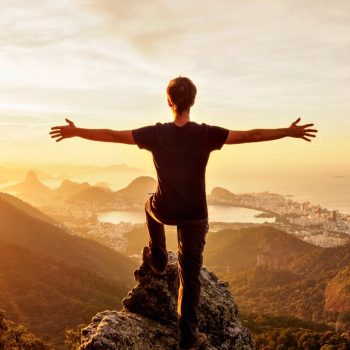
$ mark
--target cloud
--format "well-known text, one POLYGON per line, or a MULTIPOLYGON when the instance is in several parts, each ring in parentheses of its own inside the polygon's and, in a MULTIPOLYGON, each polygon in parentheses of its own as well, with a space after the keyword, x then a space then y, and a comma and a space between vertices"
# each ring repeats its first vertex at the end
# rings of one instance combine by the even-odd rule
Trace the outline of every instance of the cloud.
POLYGON ((16 140, 33 139, 38 138, 38 136, 46 133, 47 135, 51 122, 42 116, 30 115, 22 116, 24 115, 4 114, 2 113, 0 116, 0 141, 12 140, 16 140))
POLYGON ((7 1, 0 16, 0 22, 8 28, 7 32, 0 34, 0 45, 3 54, 0 58, 0 86, 11 103, 16 102, 9 92, 28 100, 24 104, 45 99, 58 109, 65 104, 74 109, 91 108, 93 99, 102 106, 109 106, 110 112, 120 102, 123 106, 131 101, 133 96, 144 103, 141 94, 154 99, 170 78, 179 74, 191 76, 200 86, 199 96, 213 104, 223 104, 225 109, 241 106, 292 106, 299 101, 298 105, 347 104, 343 98, 349 93, 350 61, 350 3, 339 1, 332 2, 321 0, 304 2, 293 0, 280 2, 274 1, 178 1, 155 0, 138 2, 113 0, 79 1, 35 1, 34 6, 24 1, 7 1))
POLYGON ((92 13, 100 18, 100 27, 96 32, 129 42, 138 52, 148 57, 154 57, 168 46, 173 45, 180 42, 186 32, 186 27, 183 26, 183 20, 176 15, 180 13, 170 6, 170 2, 157 0, 155 1, 132 2, 100 0, 101 1, 90 1, 86 8, 92 13))
MULTIPOLYGON (((295 114, 307 115, 331 137, 340 137, 348 128, 350 104, 350 2, 344 1, 312 0, 308 1, 294 0, 234 0, 173 1, 167 0, 124 1, 116 0, 2 0, 1 4, 0 25, 5 29, 0 34, 0 119, 2 159, 15 157, 23 160, 23 148, 31 148, 34 158, 51 144, 53 155, 74 156, 74 152, 57 151, 57 145, 48 138, 48 128, 61 123, 67 115, 83 127, 131 128, 167 118, 170 114, 164 96, 165 84, 176 75, 188 75, 198 86, 198 96, 193 114, 194 120, 241 128, 276 125, 291 121, 295 114)), ((327 149, 326 136, 318 140, 327 149)), ((105 146, 92 144, 91 149, 105 146)), ((254 158, 256 151, 248 154, 254 158)), ((70 147, 61 145, 62 150, 70 147)))
MULTIPOLYGON (((32 49, 50 46, 56 46, 61 42, 70 38, 75 34, 76 25, 70 19, 67 15, 67 8, 62 3, 51 1, 41 1, 39 0, 31 1, 30 7, 27 1, 4 1, 2 4, 2 10, 0 16, 0 26, 7 29, 0 32, 0 44, 3 49, 32 49)), ((75 9, 71 5, 70 10, 75 9)))

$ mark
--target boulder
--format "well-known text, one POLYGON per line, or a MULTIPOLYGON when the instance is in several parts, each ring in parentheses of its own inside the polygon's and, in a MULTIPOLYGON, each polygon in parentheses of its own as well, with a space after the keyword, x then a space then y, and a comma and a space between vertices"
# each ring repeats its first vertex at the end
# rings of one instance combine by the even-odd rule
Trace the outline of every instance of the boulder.
MULTIPOLYGON (((178 287, 179 283, 178 277, 177 256, 170 251, 166 275, 161 277, 155 276, 144 264, 135 272, 138 282, 128 293, 123 302, 123 307, 121 311, 109 310, 98 313, 92 320, 91 324, 82 329, 80 350, 104 349, 147 350, 158 350, 176 349, 179 338, 176 313, 178 287)), ((241 324, 238 318, 238 309, 235 301, 228 288, 228 283, 218 280, 216 275, 203 266, 200 277, 202 286, 199 311, 200 331, 205 332, 209 341, 207 350, 245 350, 253 349, 252 337, 248 329, 241 324)))

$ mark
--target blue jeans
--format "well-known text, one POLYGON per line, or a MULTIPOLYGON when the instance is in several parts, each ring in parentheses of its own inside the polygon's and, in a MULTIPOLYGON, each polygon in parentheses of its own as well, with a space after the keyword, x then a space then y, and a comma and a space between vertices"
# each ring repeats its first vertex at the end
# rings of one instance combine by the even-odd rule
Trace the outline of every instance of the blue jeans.
MULTIPOLYGON (((196 330, 198 326, 198 313, 201 285, 199 277, 201 268, 203 261, 203 253, 206 235, 209 229, 208 218, 200 220, 185 221, 172 224, 177 226, 178 252, 178 262, 179 284, 177 313, 181 335, 184 338, 190 338, 196 330)), ((152 260, 157 269, 161 270, 165 269, 167 262, 166 240, 165 236, 164 225, 161 220, 152 213, 150 204, 151 198, 146 203, 145 208, 147 225, 150 237, 149 244, 151 250, 152 260)))

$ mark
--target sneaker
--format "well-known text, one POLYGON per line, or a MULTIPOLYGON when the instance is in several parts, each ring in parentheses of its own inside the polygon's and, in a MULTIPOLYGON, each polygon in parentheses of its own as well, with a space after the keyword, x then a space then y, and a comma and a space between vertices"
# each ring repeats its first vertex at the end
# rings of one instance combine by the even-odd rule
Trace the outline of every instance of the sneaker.
POLYGON ((180 341, 180 343, 178 349, 179 350, 194 350, 205 349, 208 341, 207 337, 205 334, 198 331, 194 334, 194 337, 192 341, 191 342, 187 341, 180 341))
POLYGON ((143 261, 146 265, 150 266, 149 267, 155 275, 162 276, 164 276, 166 273, 166 267, 164 270, 160 270, 156 268, 153 264, 151 255, 151 251, 149 247, 147 246, 146 245, 143 249, 142 254, 143 261))

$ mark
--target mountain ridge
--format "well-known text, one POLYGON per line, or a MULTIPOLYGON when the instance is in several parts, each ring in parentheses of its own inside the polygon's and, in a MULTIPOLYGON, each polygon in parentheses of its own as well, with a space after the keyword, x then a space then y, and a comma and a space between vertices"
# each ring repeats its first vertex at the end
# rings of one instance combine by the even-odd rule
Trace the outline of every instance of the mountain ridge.
POLYGON ((121 273, 120 278, 130 280, 129 275, 134 265, 133 261, 119 253, 92 240, 71 235, 60 227, 34 218, 13 206, 5 201, 0 200, 0 239, 17 244, 33 251, 51 256, 74 265, 81 266, 94 271, 111 278, 117 273, 121 273), (121 270, 110 266, 127 266, 121 270), (69 253, 74 251, 74 255, 69 253))
POLYGON ((40 219, 41 213, 25 203, 10 195, 0 196, 0 306, 10 315, 13 320, 21 323, 46 340, 54 341, 56 348, 62 348, 64 329, 86 321, 101 308, 110 307, 121 302, 121 298, 132 284, 132 273, 135 267, 135 261, 94 241, 71 235, 57 225, 40 219), (19 209, 23 207, 26 211, 19 209))
POLYGON ((121 300, 128 288, 115 280, 108 279, 96 273, 56 260, 45 255, 34 252, 12 243, 6 242, 0 239, 0 308, 5 309, 7 314, 10 319, 22 324, 46 341, 54 342, 55 347, 62 347, 65 329, 87 321, 95 313, 102 308, 108 308, 114 305, 121 305, 121 300))

